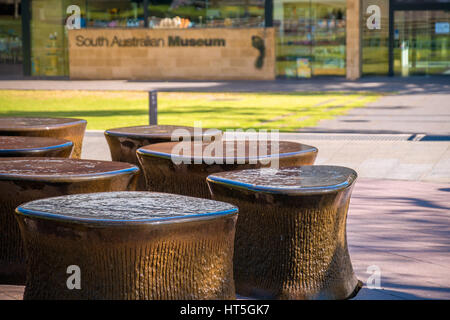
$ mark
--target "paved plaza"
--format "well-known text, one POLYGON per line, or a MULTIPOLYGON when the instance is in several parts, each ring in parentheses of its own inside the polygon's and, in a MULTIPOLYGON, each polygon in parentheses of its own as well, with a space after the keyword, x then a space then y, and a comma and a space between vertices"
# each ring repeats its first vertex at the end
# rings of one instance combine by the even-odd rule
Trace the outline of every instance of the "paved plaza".
MULTIPOLYGON (((282 133, 279 138, 315 146, 320 150, 315 164, 343 165, 355 169, 359 176, 354 189, 347 220, 347 235, 352 262, 358 278, 366 284, 355 299, 386 299, 391 300, 414 299, 450 299, 450 148, 450 88, 448 80, 436 79, 422 80, 408 79, 408 82, 383 78, 379 79, 367 79, 356 82, 313 81, 248 83, 246 90, 292 91, 303 90, 334 90, 341 91, 354 90, 386 92, 396 92, 385 96, 367 107, 354 109, 347 114, 331 120, 322 120, 315 128, 306 128, 296 133, 282 133), (371 273, 367 269, 380 271, 380 288, 371 289, 367 285, 371 273)), ((220 87, 224 91, 240 88, 239 83, 224 84, 198 82, 174 83, 156 83, 110 81, 108 89, 146 90, 152 87, 167 90, 216 90, 220 87)), ((109 151, 102 131, 87 131, 82 154, 82 158, 110 160, 109 151)), ((48 89, 49 84, 47 80, 37 81, 18 80, 14 81, 0 81, 0 89, 48 89)), ((0 299, 22 299, 23 287, 0 285, 0 299)), ((88 82, 54 81, 53 90, 70 86, 74 89, 86 89, 88 82)), ((107 90, 108 82, 94 81, 95 89, 107 90)))
POLYGON ((376 92, 414 95, 422 93, 431 94, 448 94, 450 87, 450 81, 447 76, 437 77, 410 77, 406 78, 392 77, 365 77, 352 82, 341 77, 331 77, 293 80, 281 79, 266 81, 150 81, 128 80, 69 80, 65 78, 51 80, 47 79, 36 80, 36 76, 31 79, 21 77, 15 79, 0 77, 0 89, 27 90, 115 90, 141 91, 156 90, 163 91, 214 92, 282 92, 331 91, 376 92))

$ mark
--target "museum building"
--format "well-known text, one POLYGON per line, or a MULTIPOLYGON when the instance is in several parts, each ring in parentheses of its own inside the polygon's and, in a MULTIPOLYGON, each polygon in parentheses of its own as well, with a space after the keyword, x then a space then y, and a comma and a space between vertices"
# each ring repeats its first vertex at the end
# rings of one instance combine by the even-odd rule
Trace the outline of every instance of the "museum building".
POLYGON ((326 76, 341 76, 353 79, 369 75, 397 76, 450 75, 450 0, 139 0, 0 0, 0 77, 61 77, 75 79, 146 79, 150 80, 191 79, 216 80, 246 79, 303 78, 326 76))

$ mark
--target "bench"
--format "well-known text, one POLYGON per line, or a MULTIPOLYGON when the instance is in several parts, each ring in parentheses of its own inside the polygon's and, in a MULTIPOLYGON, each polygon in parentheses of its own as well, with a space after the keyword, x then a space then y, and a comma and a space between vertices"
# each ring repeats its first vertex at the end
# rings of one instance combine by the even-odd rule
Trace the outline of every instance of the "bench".
POLYGON ((19 229, 14 216, 14 211, 17 206, 25 202, 48 197, 79 193, 84 193, 106 191, 112 191, 135 190, 139 168, 127 163, 90 160, 28 157, 24 158, 0 158, 0 283, 7 284, 23 284, 25 279, 25 262, 22 242, 19 229))
POLYGON ((347 212, 353 186, 357 176, 356 172, 349 168, 333 166, 302 166, 275 170, 269 169, 232 171, 213 174, 208 177, 207 181, 214 199, 231 203, 239 207, 239 217, 236 228, 234 263, 235 282, 237 293, 244 296, 267 299, 345 299, 355 296, 362 284, 356 277, 351 264, 346 237, 346 224, 347 212))
POLYGON ((66 196, 38 200, 24 204, 17 208, 16 213, 26 248, 28 268, 27 283, 23 299, 119 299, 124 300, 153 299, 235 299, 233 275, 233 245, 237 208, 226 203, 171 194, 142 192, 109 192, 66 196), (72 270, 78 270, 78 284, 76 278, 70 279, 72 270))

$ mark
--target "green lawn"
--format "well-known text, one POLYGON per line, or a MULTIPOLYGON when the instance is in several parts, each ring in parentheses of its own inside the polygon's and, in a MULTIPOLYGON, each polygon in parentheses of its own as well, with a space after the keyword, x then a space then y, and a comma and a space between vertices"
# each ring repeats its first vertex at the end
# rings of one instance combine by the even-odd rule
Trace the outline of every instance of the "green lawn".
MULTIPOLYGON (((331 118, 344 114, 353 108, 364 107, 367 103, 375 101, 381 95, 372 93, 327 93, 319 92, 297 93, 167 93, 159 92, 158 97, 158 124, 184 125, 193 126, 195 121, 201 121, 201 125, 206 128, 211 127, 221 129, 233 128, 276 129, 283 131, 294 131, 299 128, 316 125, 319 120, 331 118)), ((67 91, 38 91, 0 90, 0 116, 30 116, 53 117, 69 117, 82 118, 88 120, 88 129, 104 130, 110 128, 135 125, 144 125, 148 123, 148 94, 143 92, 67 91)))

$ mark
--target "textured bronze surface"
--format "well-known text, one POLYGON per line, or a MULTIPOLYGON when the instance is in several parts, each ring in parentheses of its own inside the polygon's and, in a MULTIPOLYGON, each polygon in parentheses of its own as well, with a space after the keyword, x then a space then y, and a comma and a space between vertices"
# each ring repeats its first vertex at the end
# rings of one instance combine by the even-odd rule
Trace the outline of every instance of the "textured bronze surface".
POLYGON ((73 143, 67 140, 61 139, 42 137, 7 136, 0 136, 0 157, 59 157, 66 158, 70 157, 73 147, 73 143))
POLYGON ((235 299, 235 290, 233 276, 233 248, 237 208, 227 203, 163 193, 137 192, 112 192, 81 195, 75 195, 39 200, 21 205, 16 211, 27 252, 27 282, 23 299, 235 299), (71 264, 80 267, 80 289, 69 290, 66 284, 69 275, 66 271, 71 264))
MULTIPOLYGON (((165 125, 149 125, 145 126, 139 126, 118 128, 106 130, 104 134, 109 146, 112 160, 126 162, 140 166, 136 153, 137 149, 147 145, 163 142, 170 142, 172 134, 174 130, 182 130, 189 135, 192 140, 202 138, 210 138, 214 136, 221 135, 221 131, 213 129, 204 129, 201 131, 197 129, 200 133, 194 132, 194 127, 165 125)), ((145 177, 141 172, 138 182, 138 190, 146 190, 145 177)))
POLYGON ((25 276, 25 263, 22 243, 17 223, 14 217, 14 211, 17 206, 25 202, 43 198, 70 194, 109 191, 136 190, 138 168, 132 165, 118 162, 72 159, 50 158, 0 158, 0 283, 23 283, 25 276))
POLYGON ((270 169, 248 170, 219 173, 209 176, 207 180, 214 199, 231 203, 239 207, 239 217, 236 228, 234 264, 235 282, 237 293, 250 297, 276 299, 345 299, 354 296, 361 286, 353 271, 347 245, 346 228, 347 213, 354 182, 357 176, 356 172, 349 168, 329 166, 305 166, 293 168, 286 168, 274 171, 270 169))
POLYGON ((50 118, 28 117, 0 117, 0 136, 22 136, 45 137, 50 137, 64 139, 72 141, 74 145, 71 157, 74 158, 80 158, 81 154, 82 144, 87 123, 85 120, 68 118, 50 118))
MULTIPOLYGON (((185 163, 175 164, 170 157, 173 149, 178 143, 174 142, 154 144, 138 149, 137 154, 145 176, 148 190, 173 193, 204 198, 210 198, 210 193, 206 181, 206 177, 212 173, 242 169, 249 169, 270 166, 270 163, 261 163, 261 160, 266 158, 257 150, 253 150, 253 146, 259 148, 258 144, 250 143, 247 140, 244 146, 245 152, 245 156, 238 159, 236 156, 237 152, 233 152, 235 156, 226 157, 225 150, 222 156, 215 156, 214 152, 211 157, 198 159, 194 151, 194 143, 188 143, 191 150, 190 156, 185 156, 186 160, 191 160, 191 164, 185 163), (212 163, 208 161, 221 159, 223 164, 212 163), (251 156, 256 154, 256 158, 251 156), (199 159, 199 164, 195 163, 199 159)), ((294 142, 279 141, 279 153, 272 157, 279 159, 279 166, 283 167, 305 165, 312 165, 317 155, 317 148, 294 142)), ((199 144, 201 150, 204 152, 209 143, 205 142, 199 144)), ((269 141, 268 145, 269 155, 271 148, 271 144, 269 141)), ((224 150, 227 142, 223 140, 224 150)), ((237 148, 238 144, 236 141, 234 148, 237 148)), ((234 150, 227 146, 226 150, 234 150)))

